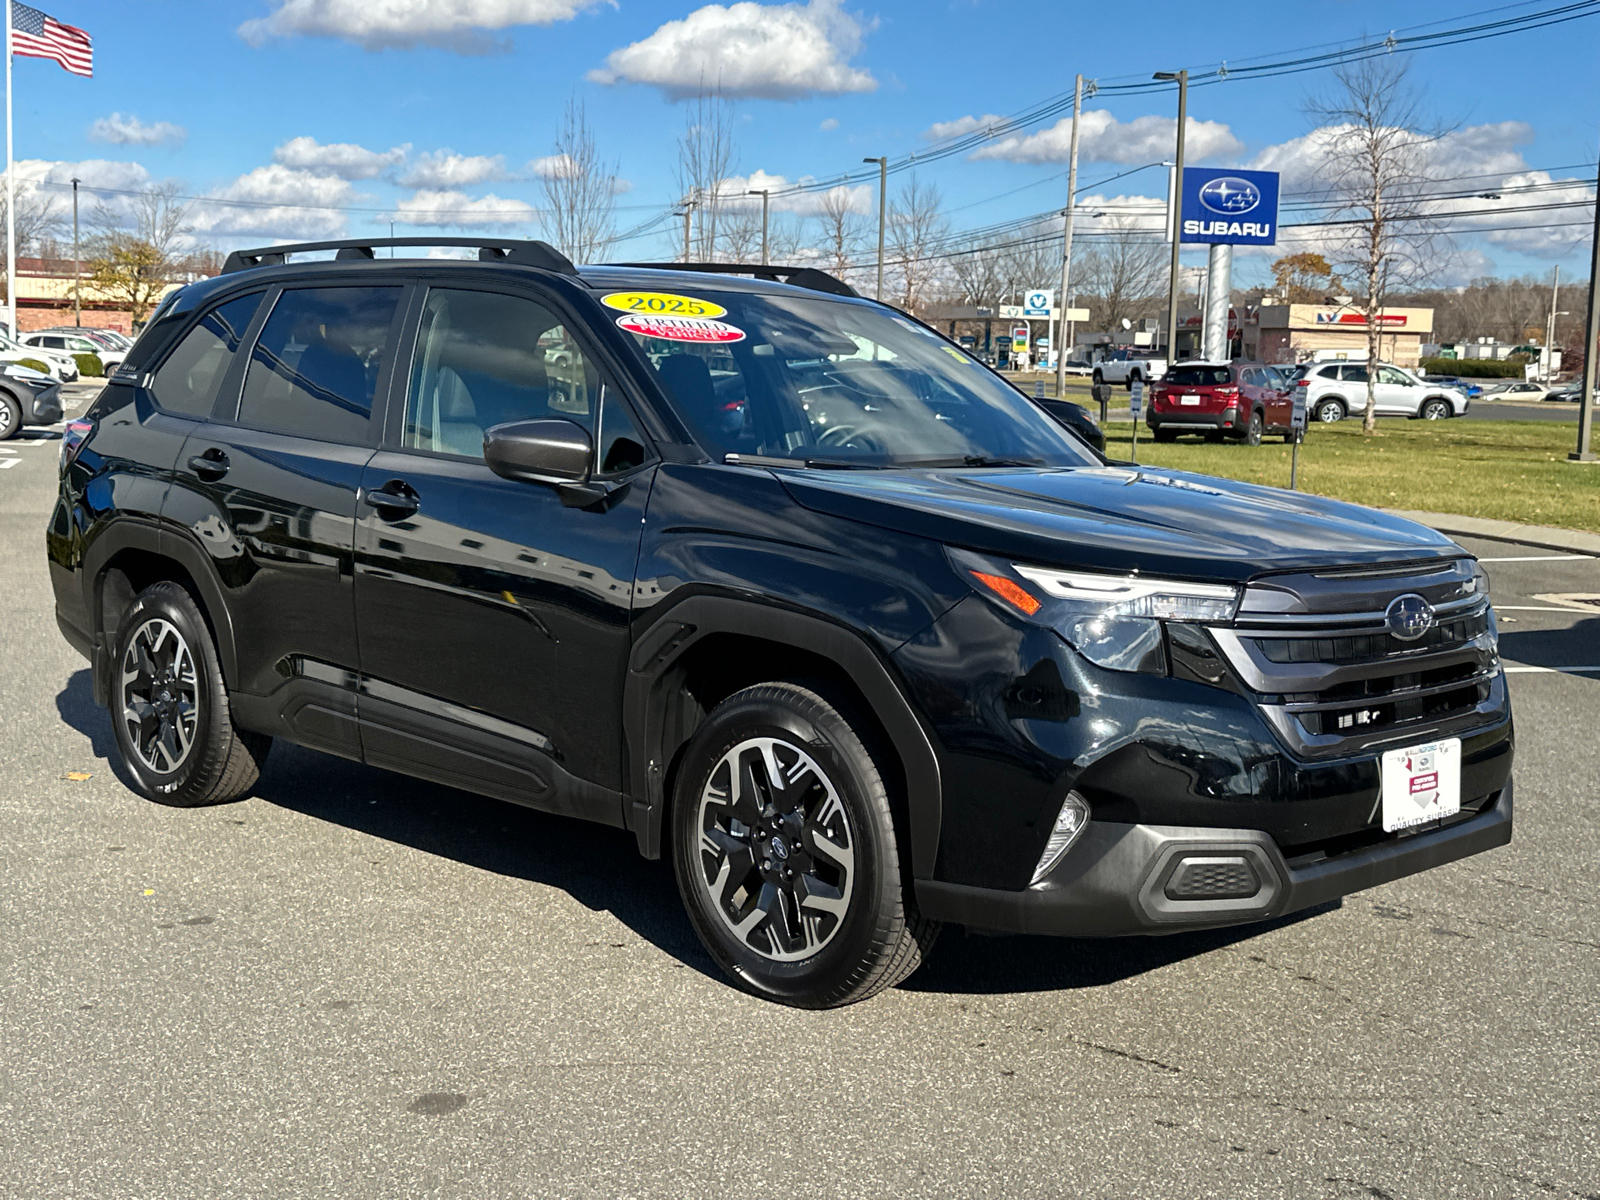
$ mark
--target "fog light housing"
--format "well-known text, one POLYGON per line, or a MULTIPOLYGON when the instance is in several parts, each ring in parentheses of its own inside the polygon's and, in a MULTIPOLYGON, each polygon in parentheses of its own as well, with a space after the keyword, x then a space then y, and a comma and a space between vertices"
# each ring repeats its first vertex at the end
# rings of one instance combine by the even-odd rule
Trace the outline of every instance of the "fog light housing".
POLYGON ((1053 869, 1080 837, 1090 820, 1090 809, 1088 803, 1075 792, 1069 792, 1056 818, 1043 853, 1033 874, 1030 884, 1036 884, 1053 869))

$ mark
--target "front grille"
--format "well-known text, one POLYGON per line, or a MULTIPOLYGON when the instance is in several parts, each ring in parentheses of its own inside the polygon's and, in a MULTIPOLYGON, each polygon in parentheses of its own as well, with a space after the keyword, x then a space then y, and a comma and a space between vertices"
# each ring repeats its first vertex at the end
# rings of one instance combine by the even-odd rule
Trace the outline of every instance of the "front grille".
POLYGON ((1262 713, 1297 753, 1307 757, 1329 757, 1360 752, 1385 744, 1403 744, 1462 733, 1489 724, 1504 705, 1504 686, 1487 597, 1471 593, 1437 601, 1438 621, 1421 638, 1406 643, 1387 630, 1382 612, 1393 597, 1422 590, 1423 580, 1437 577, 1437 570, 1428 575, 1374 578, 1358 606, 1347 587, 1340 597, 1341 611, 1244 614, 1232 628, 1211 628, 1211 636, 1240 681, 1252 692, 1262 713))

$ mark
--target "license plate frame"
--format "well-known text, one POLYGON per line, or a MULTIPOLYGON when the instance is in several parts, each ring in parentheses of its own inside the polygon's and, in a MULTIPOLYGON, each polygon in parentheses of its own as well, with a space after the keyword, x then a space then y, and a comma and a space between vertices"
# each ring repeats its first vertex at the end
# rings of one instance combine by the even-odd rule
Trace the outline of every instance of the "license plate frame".
POLYGON ((1459 813, 1461 805, 1461 742, 1459 738, 1450 738, 1387 751, 1380 758, 1382 826, 1386 834, 1413 828, 1459 813))
POLYGON ((1179 402, 1180 406, 1199 406, 1202 401, 1202 397, 1196 394, 1180 395, 1179 402))

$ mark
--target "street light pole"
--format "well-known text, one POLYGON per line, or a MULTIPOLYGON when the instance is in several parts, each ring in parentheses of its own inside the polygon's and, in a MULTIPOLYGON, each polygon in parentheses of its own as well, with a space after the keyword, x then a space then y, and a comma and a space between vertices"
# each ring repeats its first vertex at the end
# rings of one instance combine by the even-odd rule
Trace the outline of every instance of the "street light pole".
POLYGON ((1152 78, 1162 81, 1175 81, 1178 85, 1178 100, 1174 181, 1169 200, 1169 213, 1172 241, 1170 268, 1167 332, 1168 341, 1167 360, 1169 365, 1177 361, 1177 328, 1178 292, 1180 269, 1181 199, 1183 182, 1186 117, 1187 70, 1178 72, 1156 72, 1152 78))
MULTIPOLYGON (((1078 160, 1080 119, 1083 87, 1083 75, 1076 75, 1072 126, 1070 143, 1067 204, 1064 215, 1064 242, 1061 278, 1058 303, 1064 306, 1068 304, 1073 236, 1073 210, 1075 203, 1076 179, 1078 160)), ((1065 379, 1066 345, 1057 344, 1052 347, 1056 357, 1056 397, 1064 397, 1065 379)), ((1057 343, 1065 341, 1062 336, 1066 322, 1061 320, 1054 327, 1053 337, 1057 343)))
POLYGON ((74 288, 73 292, 75 327, 81 327, 81 309, 80 286, 81 270, 80 259, 78 191, 80 179, 74 176, 71 180, 73 196, 73 214, 74 288))
POLYGON ((876 298, 881 301, 883 297, 885 245, 887 164, 887 156, 876 158, 864 158, 863 162, 879 164, 880 170, 880 203, 878 237, 876 298))
POLYGON ((1592 436, 1596 381, 1596 346, 1600 339, 1600 308, 1597 304, 1597 278, 1600 274, 1600 201, 1597 201, 1592 246, 1592 259, 1589 283, 1584 358, 1584 376, 1579 418, 1578 441, 1576 451, 1569 456, 1569 461, 1593 463, 1597 461, 1597 456, 1590 448, 1592 436))
POLYGON ((683 203, 681 215, 684 223, 683 236, 683 256, 681 261, 686 263, 690 261, 691 219, 696 201, 692 194, 686 197, 683 203))
POLYGON ((769 206, 770 190, 750 190, 747 195, 760 195, 762 199, 762 240, 761 261, 762 265, 769 265, 768 232, 769 206))

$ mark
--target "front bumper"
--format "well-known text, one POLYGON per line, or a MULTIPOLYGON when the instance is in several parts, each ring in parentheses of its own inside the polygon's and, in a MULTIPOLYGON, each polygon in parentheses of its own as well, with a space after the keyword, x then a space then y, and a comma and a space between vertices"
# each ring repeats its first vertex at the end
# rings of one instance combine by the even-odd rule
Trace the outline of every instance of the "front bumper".
POLYGON ((1508 779, 1501 791, 1473 815, 1441 828, 1398 837, 1333 856, 1308 855, 1286 860, 1271 837, 1259 831, 1178 827, 1091 821, 1081 840, 1051 873, 1031 888, 1009 891, 918 879, 915 893, 923 916, 1007 933, 1073 936, 1110 936, 1165 933, 1246 923, 1285 915, 1510 843, 1513 825, 1513 786, 1508 779), (1191 857, 1230 864, 1244 862, 1260 885, 1253 896, 1176 900, 1169 895, 1175 877, 1191 857))
POLYGON ((50 386, 33 394, 29 415, 25 420, 25 424, 40 425, 51 425, 61 421, 63 413, 59 384, 51 384, 50 386))

